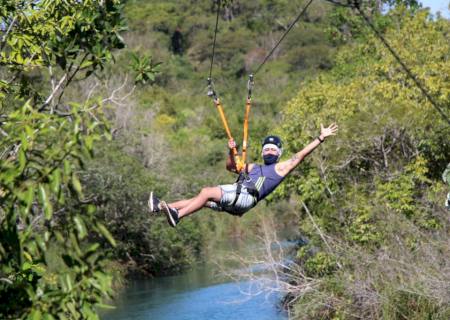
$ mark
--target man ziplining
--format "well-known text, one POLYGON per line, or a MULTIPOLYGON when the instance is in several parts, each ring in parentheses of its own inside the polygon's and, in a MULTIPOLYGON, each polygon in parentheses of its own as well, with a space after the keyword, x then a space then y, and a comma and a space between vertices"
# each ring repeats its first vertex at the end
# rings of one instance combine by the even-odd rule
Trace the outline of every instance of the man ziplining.
MULTIPOLYGON (((208 82, 208 96, 212 97, 220 115, 229 139, 230 156, 227 160, 227 170, 238 173, 239 177, 237 183, 203 188, 198 195, 190 199, 186 199, 167 204, 165 201, 161 201, 151 192, 148 204, 151 211, 156 212, 162 211, 166 214, 169 224, 174 227, 178 224, 181 219, 205 207, 219 211, 225 211, 231 214, 241 216, 272 192, 298 164, 329 136, 335 135, 338 129, 337 125, 333 124, 326 128, 321 125, 320 135, 303 149, 297 153, 289 160, 278 162, 282 152, 282 143, 279 137, 269 136, 263 141, 262 148, 263 165, 257 164, 246 164, 245 160, 247 144, 248 114, 250 110, 250 105, 253 82, 253 77, 263 66, 281 42, 306 11, 314 0, 309 0, 296 18, 258 67, 254 73, 250 75, 244 123, 244 137, 242 155, 242 160, 237 154, 236 145, 232 137, 220 102, 213 87, 211 78, 218 27, 220 9, 221 5, 219 0, 217 4, 216 20, 208 82)), ((353 3, 344 6, 355 8, 370 27, 399 63, 407 74, 435 108, 439 111, 445 120, 450 124, 449 118, 442 112, 441 108, 398 55, 377 30, 366 16, 360 5, 360 1, 353 1, 353 3)), ((448 169, 443 177, 450 185, 450 175, 448 169)), ((446 207, 450 210, 450 192, 445 203, 446 207)), ((343 5, 333 1, 334 4, 343 5)))
POLYGON ((325 129, 322 124, 320 135, 303 149, 297 153, 289 160, 278 162, 282 154, 282 143, 280 138, 276 136, 267 136, 262 143, 262 156, 265 164, 246 164, 248 117, 250 110, 254 75, 260 70, 285 37, 311 4, 313 0, 309 1, 283 35, 261 63, 254 73, 249 75, 249 79, 247 87, 248 91, 244 121, 244 131, 242 157, 237 154, 236 144, 231 134, 223 109, 212 82, 212 72, 221 3, 220 0, 217 3, 217 10, 214 37, 208 81, 208 96, 212 97, 218 110, 229 140, 228 145, 230 151, 226 166, 227 170, 239 174, 238 180, 233 184, 229 184, 203 188, 198 195, 190 199, 186 199, 167 204, 165 201, 160 201, 151 191, 148 203, 151 212, 158 212, 163 211, 167 217, 169 224, 174 228, 181 219, 205 207, 218 211, 224 211, 234 215, 241 216, 256 205, 260 201, 273 192, 276 188, 293 169, 328 137, 336 134, 338 128, 336 124, 332 124, 325 129))
POLYGON ((289 173, 297 167, 303 160, 308 155, 330 136, 335 135, 338 130, 337 124, 333 124, 325 128, 321 124, 321 130, 320 135, 300 151, 295 154, 287 161, 278 162, 283 152, 281 139, 276 136, 269 136, 265 138, 262 144, 262 155, 264 164, 251 163, 246 165, 244 170, 238 172, 234 155, 232 150, 236 148, 236 144, 233 139, 229 139, 228 146, 230 149, 230 153, 226 163, 226 169, 234 173, 239 173, 238 181, 233 184, 228 184, 211 187, 204 187, 197 196, 190 199, 186 199, 167 204, 165 201, 160 201, 151 191, 148 203, 151 212, 158 212, 163 211, 168 219, 168 223, 173 227, 177 225, 181 219, 205 207, 218 211, 224 211, 233 215, 241 216, 256 205, 260 201, 273 192, 289 173))

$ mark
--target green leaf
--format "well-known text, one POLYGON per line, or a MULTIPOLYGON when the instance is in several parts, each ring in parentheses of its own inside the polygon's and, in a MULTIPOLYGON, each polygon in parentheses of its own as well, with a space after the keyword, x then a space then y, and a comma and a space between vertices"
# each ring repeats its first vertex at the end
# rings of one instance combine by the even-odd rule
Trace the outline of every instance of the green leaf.
POLYGON ((32 263, 28 261, 27 261, 22 264, 22 268, 20 268, 24 271, 31 269, 32 265, 32 263))
POLYGON ((48 313, 45 313, 43 316, 43 320, 53 320, 56 318, 52 317, 54 316, 48 313))
POLYGON ((55 169, 51 177, 51 188, 53 193, 58 194, 60 190, 61 182, 61 171, 58 167, 57 169, 55 169))
POLYGON ((103 309, 112 310, 117 308, 117 307, 113 305, 109 305, 101 303, 97 303, 99 304, 96 304, 96 306, 103 309))
POLYGON ((26 165, 26 156, 24 151, 23 148, 20 148, 18 152, 19 166, 19 170, 21 173, 24 169, 26 165))
POLYGON ((45 218, 48 220, 50 220, 52 216, 53 212, 53 208, 51 203, 48 197, 48 193, 45 186, 41 184, 39 186, 39 193, 40 201, 43 206, 45 218))
POLYGON ((100 246, 100 244, 99 243, 95 243, 91 245, 91 247, 90 245, 86 251, 88 253, 95 252, 100 246))
POLYGON ((63 279, 67 289, 67 291, 71 291, 73 288, 72 280, 70 275, 66 273, 63 279))
POLYGON ((27 318, 27 320, 41 320, 42 318, 42 314, 40 310, 38 309, 32 309, 27 318))
POLYGON ((72 247, 75 251, 75 252, 79 257, 83 255, 82 254, 79 244, 79 243, 74 233, 72 232, 70 232, 69 235, 70 243, 72 247))
POLYGON ((32 258, 30 254, 28 252, 24 251, 23 254, 26 259, 30 262, 32 262, 32 258))
POLYGON ((92 136, 87 136, 85 140, 85 144, 87 148, 89 151, 92 150, 93 146, 94 137, 92 136))
POLYGON ((20 136, 21 142, 21 150, 23 147, 23 150, 27 150, 28 148, 28 141, 29 141, 27 136, 25 132, 21 132, 20 136))
POLYGON ((70 176, 71 172, 72 172, 72 168, 70 167, 72 167, 70 161, 69 162, 66 158, 63 163, 64 163, 64 175, 66 176, 70 176))
POLYGON ((90 203, 87 207, 87 212, 88 214, 92 214, 96 212, 97 211, 97 207, 95 205, 91 204, 90 203))
POLYGON ((78 194, 80 196, 82 196, 82 187, 80 182, 76 174, 74 172, 72 175, 72 185, 75 190, 78 194))
POLYGON ((46 267, 42 264, 33 264, 32 269, 37 275, 41 276, 45 274, 46 272, 46 267))
POLYGON ((79 217, 78 215, 74 217, 74 221, 78 232, 78 235, 79 239, 82 239, 86 237, 87 233, 85 225, 80 216, 79 217))
POLYGON ((32 185, 28 185, 26 190, 18 193, 17 196, 25 205, 25 207, 22 206, 22 207, 24 214, 27 214, 31 206, 34 199, 34 186, 32 185))
POLYGON ((42 236, 40 235, 35 235, 35 242, 44 253, 48 248, 46 242, 42 236))
POLYGON ((100 223, 97 223, 97 227, 99 232, 107 239, 110 244, 114 247, 116 246, 116 243, 114 239, 110 233, 104 225, 100 223))
POLYGON ((44 234, 44 241, 47 242, 49 241, 50 237, 50 233, 49 231, 45 231, 44 234))
POLYGON ((28 209, 31 205, 34 199, 34 196, 35 190, 33 185, 30 185, 25 193, 24 202, 25 200, 25 202, 28 209))
POLYGON ((70 302, 66 304, 66 306, 69 310, 75 319, 78 319, 79 317, 79 313, 77 312, 75 307, 73 303, 71 302, 70 302))
POLYGON ((83 69, 89 67, 93 65, 93 61, 89 60, 86 60, 88 61, 84 61, 80 66, 80 69, 83 69))

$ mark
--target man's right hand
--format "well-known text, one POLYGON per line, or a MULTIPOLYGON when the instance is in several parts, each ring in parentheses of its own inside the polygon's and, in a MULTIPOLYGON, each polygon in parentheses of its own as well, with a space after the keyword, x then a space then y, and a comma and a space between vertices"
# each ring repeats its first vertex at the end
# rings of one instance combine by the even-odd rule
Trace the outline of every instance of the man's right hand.
POLYGON ((228 146, 230 150, 234 148, 236 148, 236 144, 234 140, 235 139, 229 139, 228 144, 228 146))

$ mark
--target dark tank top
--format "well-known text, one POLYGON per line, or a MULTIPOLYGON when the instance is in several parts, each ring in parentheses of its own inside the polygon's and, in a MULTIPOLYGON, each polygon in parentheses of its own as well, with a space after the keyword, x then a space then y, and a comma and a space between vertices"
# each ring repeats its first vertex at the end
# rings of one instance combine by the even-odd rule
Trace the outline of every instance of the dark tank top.
POLYGON ((252 182, 258 190, 259 194, 258 201, 263 199, 269 194, 283 181, 284 177, 283 177, 276 173, 275 168, 275 164, 267 165, 263 165, 255 164, 251 170, 248 175, 251 181, 249 182, 244 182, 244 186, 249 186, 252 182))

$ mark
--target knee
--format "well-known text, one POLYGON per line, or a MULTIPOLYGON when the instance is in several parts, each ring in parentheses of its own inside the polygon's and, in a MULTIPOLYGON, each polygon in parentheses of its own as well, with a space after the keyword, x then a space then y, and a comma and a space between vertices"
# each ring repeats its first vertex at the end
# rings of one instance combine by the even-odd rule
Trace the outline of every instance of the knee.
POLYGON ((211 189, 213 189, 209 187, 205 187, 201 189, 200 194, 204 196, 209 196, 210 192, 211 194, 211 189))
POLYGON ((201 189, 200 195, 208 199, 216 199, 218 191, 217 191, 218 189, 220 193, 220 189, 213 187, 205 187, 201 189))

